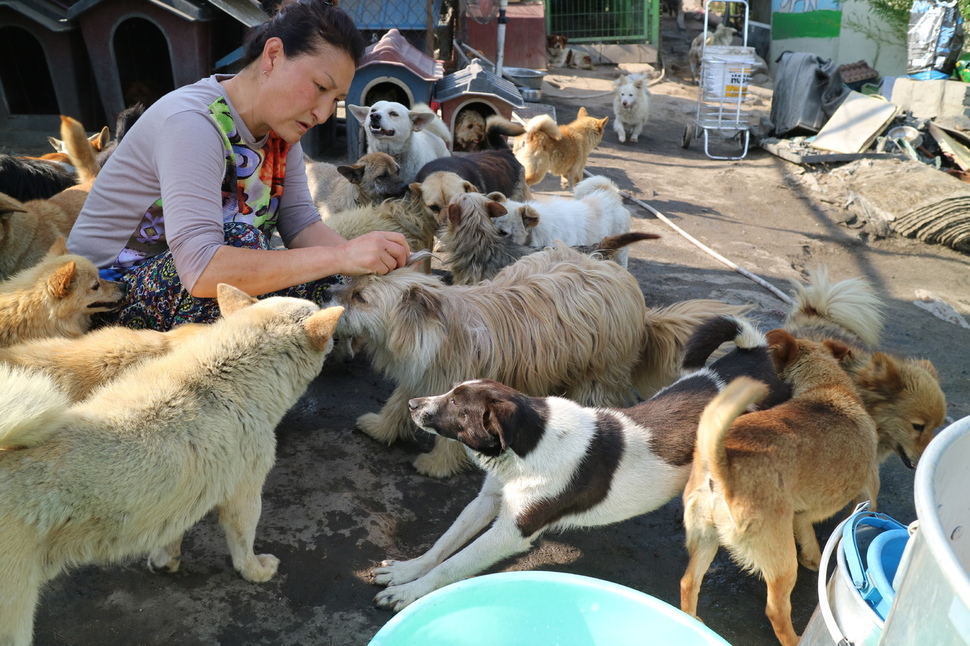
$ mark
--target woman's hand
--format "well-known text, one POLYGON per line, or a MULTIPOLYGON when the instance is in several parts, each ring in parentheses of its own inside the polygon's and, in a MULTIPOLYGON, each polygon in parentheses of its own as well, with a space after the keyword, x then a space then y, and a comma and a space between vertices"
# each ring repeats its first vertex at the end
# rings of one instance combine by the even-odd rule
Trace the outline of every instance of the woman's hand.
POLYGON ((406 239, 402 234, 395 232, 378 231, 368 233, 347 241, 340 246, 343 258, 340 264, 342 268, 339 273, 350 276, 370 273, 385 274, 395 269, 406 265, 410 253, 410 249, 406 239))

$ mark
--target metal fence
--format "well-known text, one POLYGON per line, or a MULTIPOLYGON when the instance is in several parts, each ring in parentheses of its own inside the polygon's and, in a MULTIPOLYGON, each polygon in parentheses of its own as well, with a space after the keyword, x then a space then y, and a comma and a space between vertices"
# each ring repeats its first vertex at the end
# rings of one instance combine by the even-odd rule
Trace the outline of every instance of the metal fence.
POLYGON ((659 0, 547 0, 546 9, 547 33, 567 36, 571 43, 609 43, 648 42, 656 44, 659 36, 659 0))
POLYGON ((403 2, 399 0, 340 0, 339 6, 354 18, 358 28, 368 40, 368 44, 376 42, 390 29, 397 28, 411 44, 429 55, 437 45, 434 41, 434 30, 442 10, 443 0, 420 0, 412 2, 403 2))

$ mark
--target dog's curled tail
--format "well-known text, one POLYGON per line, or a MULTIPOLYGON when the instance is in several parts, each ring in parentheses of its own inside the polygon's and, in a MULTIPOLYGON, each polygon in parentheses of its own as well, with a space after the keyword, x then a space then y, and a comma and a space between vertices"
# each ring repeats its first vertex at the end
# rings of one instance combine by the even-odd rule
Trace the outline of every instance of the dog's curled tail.
POLYGON ((71 163, 76 169, 78 177, 78 183, 82 184, 93 181, 100 169, 95 151, 87 137, 86 133, 80 122, 66 115, 61 115, 60 135, 71 163))
POLYGON ((486 138, 489 148, 495 150, 501 150, 510 148, 505 137, 523 135, 526 131, 525 126, 511 121, 499 115, 491 115, 486 121, 486 138))
POLYGON ((794 281, 794 303, 786 319, 784 327, 788 329, 834 326, 854 336, 864 344, 872 348, 878 346, 883 326, 883 302, 873 293, 869 284, 861 278, 850 278, 834 284, 830 281, 827 267, 821 266, 809 272, 809 282, 805 284, 794 281))
POLYGON ((70 405, 67 395, 56 386, 50 377, 41 373, 6 365, 0 365, 0 383, 5 394, 0 403, 0 449, 9 448, 27 447, 41 444, 59 428, 70 405))
POLYGON ((688 339, 698 325, 713 316, 741 314, 748 308, 707 299, 696 299, 679 302, 662 308, 648 309, 645 316, 645 340, 634 373, 634 385, 640 397, 646 399, 675 380, 680 375, 680 361, 688 339))
POLYGON ((547 114, 542 114, 532 118, 525 127, 525 135, 530 138, 535 136, 540 133, 547 136, 552 139, 557 141, 561 139, 562 135, 556 122, 547 114))
POLYGON ((724 438, 736 418, 767 395, 768 387, 760 381, 743 376, 735 379, 705 407, 699 422, 697 438, 697 456, 703 469, 710 474, 723 486, 725 497, 730 497, 730 478, 728 472, 728 460, 724 445, 724 438))
POLYGON ((630 232, 606 237, 605 237, 595 244, 587 246, 577 246, 576 249, 589 255, 598 254, 607 259, 613 260, 619 251, 631 244, 645 240, 658 239, 662 236, 656 234, 643 232, 630 232))
POLYGON ((688 339, 681 362, 681 368, 685 371, 694 371, 702 369, 710 357, 722 344, 731 341, 740 349, 753 349, 759 347, 768 348, 766 336, 744 318, 730 315, 714 316, 704 321, 696 327, 688 339))
POLYGON ((610 178, 603 176, 591 176, 576 184, 573 195, 574 199, 581 199, 587 196, 591 193, 597 190, 605 190, 616 194, 622 202, 622 197, 619 193, 619 189, 610 178))

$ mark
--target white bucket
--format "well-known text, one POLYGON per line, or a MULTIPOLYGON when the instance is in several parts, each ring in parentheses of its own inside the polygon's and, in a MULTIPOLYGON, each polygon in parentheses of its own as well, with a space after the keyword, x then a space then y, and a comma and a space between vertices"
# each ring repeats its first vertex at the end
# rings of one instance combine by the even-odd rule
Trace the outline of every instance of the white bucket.
POLYGON ((945 428, 930 444, 918 464, 915 479, 915 505, 918 521, 918 529, 908 544, 896 577, 896 596, 886 620, 881 644, 887 646, 901 645, 967 646, 970 642, 970 502, 970 417, 966 417, 945 428))
POLYGON ((862 503, 850 517, 838 525, 829 538, 823 551, 818 578, 819 603, 802 636, 799 646, 830 646, 850 644, 854 646, 877 646, 883 631, 885 610, 892 601, 893 593, 883 572, 893 572, 898 563, 899 551, 893 553, 892 564, 883 564, 883 558, 890 549, 890 543, 879 539, 895 535, 904 543, 907 539, 906 531, 900 523, 887 516, 866 511, 867 503, 862 503), (865 561, 861 556, 859 543, 865 533, 870 541, 865 561), (825 576, 833 553, 837 553, 837 565, 826 583, 825 576), (887 552, 880 551, 881 545, 887 552))
POLYGON ((755 51, 753 47, 737 46, 706 46, 703 51, 703 57, 701 61, 701 80, 705 100, 730 99, 743 99, 746 95, 755 60, 755 51))

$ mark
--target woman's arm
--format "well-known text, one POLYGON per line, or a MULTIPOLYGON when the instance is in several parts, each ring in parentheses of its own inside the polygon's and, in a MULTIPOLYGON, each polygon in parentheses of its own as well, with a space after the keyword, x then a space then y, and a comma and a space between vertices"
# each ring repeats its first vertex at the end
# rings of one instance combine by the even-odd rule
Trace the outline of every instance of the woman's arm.
POLYGON ((404 236, 394 232, 373 232, 347 241, 319 221, 304 229, 291 242, 291 248, 283 250, 261 250, 223 246, 218 248, 191 290, 194 297, 214 297, 218 283, 228 283, 252 295, 257 296, 337 274, 356 275, 367 273, 383 274, 406 264, 410 251, 404 236))

